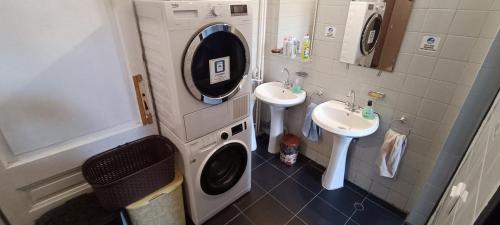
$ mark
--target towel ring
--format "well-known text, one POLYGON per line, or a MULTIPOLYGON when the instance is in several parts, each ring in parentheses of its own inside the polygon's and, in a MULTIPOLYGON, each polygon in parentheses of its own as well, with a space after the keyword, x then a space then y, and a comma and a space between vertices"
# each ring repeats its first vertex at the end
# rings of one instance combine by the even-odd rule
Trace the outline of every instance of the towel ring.
POLYGON ((406 134, 404 135, 409 136, 411 133, 412 129, 408 122, 406 117, 404 116, 403 115, 400 119, 394 120, 390 123, 389 128, 393 129, 394 130, 399 131, 393 127, 394 123, 397 122, 401 124, 406 127, 407 131, 405 132, 406 134))
POLYGON ((308 97, 309 102, 313 102, 313 97, 316 96, 320 97, 323 96, 323 91, 319 90, 321 91, 316 91, 314 92, 310 95, 308 97))

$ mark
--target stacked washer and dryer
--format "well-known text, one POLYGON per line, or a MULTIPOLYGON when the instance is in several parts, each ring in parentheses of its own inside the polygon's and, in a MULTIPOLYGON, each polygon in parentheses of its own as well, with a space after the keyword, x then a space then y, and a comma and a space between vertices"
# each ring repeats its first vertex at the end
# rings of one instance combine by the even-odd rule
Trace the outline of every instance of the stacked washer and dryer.
POLYGON ((161 133, 175 143, 179 149, 177 168, 185 175, 184 190, 189 213, 195 225, 202 223, 249 191, 251 186, 250 147, 251 132, 250 105, 251 83, 248 74, 251 60, 250 56, 252 35, 252 18, 251 7, 247 1, 228 0, 222 1, 182 1, 136 0, 135 3, 141 36, 161 133))

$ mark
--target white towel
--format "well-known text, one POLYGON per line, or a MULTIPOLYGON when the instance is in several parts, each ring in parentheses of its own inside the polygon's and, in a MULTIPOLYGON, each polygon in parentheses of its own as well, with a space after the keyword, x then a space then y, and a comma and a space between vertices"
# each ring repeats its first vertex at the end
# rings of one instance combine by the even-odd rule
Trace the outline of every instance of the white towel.
POLYGON ((393 178, 396 174, 398 167, 399 163, 403 156, 405 151, 407 140, 406 135, 397 132, 391 129, 386 132, 384 142, 380 150, 380 155, 376 163, 379 169, 379 175, 384 177, 393 178))
POLYGON ((312 114, 314 109, 317 105, 314 103, 310 103, 310 104, 307 108, 306 114, 305 116, 304 123, 302 131, 303 136, 312 141, 318 141, 320 136, 321 136, 321 128, 315 124, 313 120, 312 119, 312 114))

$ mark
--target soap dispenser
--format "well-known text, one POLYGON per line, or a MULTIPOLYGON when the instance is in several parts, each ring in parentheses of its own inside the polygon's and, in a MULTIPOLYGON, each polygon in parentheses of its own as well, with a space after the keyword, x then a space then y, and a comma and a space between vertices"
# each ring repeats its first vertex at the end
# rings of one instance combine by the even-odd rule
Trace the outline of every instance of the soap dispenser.
POLYGON ((375 118, 375 114, 374 110, 372 106, 373 105, 373 101, 369 100, 367 104, 367 106, 363 107, 362 112, 362 116, 367 119, 371 120, 375 118))

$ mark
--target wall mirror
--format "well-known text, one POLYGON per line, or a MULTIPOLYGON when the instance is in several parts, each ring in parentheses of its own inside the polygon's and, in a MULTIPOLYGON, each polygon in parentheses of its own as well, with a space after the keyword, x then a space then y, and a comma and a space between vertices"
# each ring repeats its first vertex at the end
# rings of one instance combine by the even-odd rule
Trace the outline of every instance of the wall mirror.
POLYGON ((373 68, 385 71, 393 71, 411 12, 413 1, 409 0, 385 0, 371 1, 366 0, 362 1, 352 1, 350 2, 340 57, 340 61, 350 64, 373 68))
POLYGON ((268 40, 269 42, 274 44, 274 46, 270 46, 274 53, 293 58, 301 58, 305 36, 309 35, 309 47, 308 54, 310 55, 312 47, 314 34, 314 29, 318 0, 270 0, 268 4, 268 20, 272 20, 268 25, 267 31, 272 31, 274 40, 268 40))

